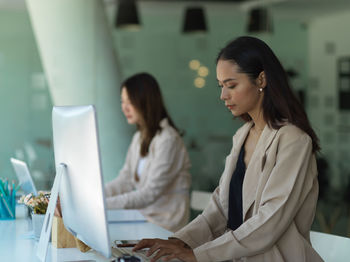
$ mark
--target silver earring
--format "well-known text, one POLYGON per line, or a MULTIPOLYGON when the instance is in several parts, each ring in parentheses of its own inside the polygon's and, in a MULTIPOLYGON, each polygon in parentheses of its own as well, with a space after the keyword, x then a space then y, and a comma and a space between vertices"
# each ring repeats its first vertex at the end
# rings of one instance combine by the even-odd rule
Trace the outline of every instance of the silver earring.
POLYGON ((259 88, 259 91, 262 92, 263 90, 263 88, 259 88))

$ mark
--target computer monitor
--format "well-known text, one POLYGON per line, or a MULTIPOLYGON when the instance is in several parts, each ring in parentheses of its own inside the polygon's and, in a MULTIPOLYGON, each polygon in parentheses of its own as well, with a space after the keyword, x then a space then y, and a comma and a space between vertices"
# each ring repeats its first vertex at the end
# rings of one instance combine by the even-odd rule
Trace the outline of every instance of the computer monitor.
POLYGON ((59 170, 60 166, 65 165, 66 167, 61 179, 59 190, 59 194, 63 220, 66 229, 89 246, 106 257, 111 257, 111 249, 106 214, 104 192, 104 186, 100 158, 96 112, 94 106, 90 105, 88 106, 76 106, 54 107, 52 113, 53 136, 56 170, 59 170))
POLYGON ((27 165, 26 163, 20 160, 14 158, 10 158, 10 160, 15 171, 17 177, 19 181, 19 185, 25 194, 34 193, 32 194, 37 195, 37 190, 33 181, 27 165))

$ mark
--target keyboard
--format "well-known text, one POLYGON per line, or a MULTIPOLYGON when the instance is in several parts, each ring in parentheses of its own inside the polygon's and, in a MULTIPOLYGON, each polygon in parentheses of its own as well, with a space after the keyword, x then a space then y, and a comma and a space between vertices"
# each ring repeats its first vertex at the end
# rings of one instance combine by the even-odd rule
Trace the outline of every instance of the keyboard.
MULTIPOLYGON (((120 257, 124 255, 128 255, 138 257, 141 261, 142 262, 149 262, 154 255, 154 253, 152 256, 148 257, 146 255, 148 248, 146 251, 145 249, 136 251, 134 252, 132 251, 132 247, 120 247, 112 246, 112 256, 116 258, 120 257)), ((172 259, 167 262, 180 262, 180 260, 176 259, 172 259)), ((158 259, 157 262, 164 262, 162 259, 158 259)))
POLYGON ((117 257, 117 258, 122 256, 125 255, 135 256, 139 258, 142 262, 146 262, 150 261, 151 257, 148 257, 146 256, 147 250, 139 250, 135 252, 132 251, 132 248, 128 247, 114 247, 113 245, 112 249, 112 253, 113 257, 117 257))

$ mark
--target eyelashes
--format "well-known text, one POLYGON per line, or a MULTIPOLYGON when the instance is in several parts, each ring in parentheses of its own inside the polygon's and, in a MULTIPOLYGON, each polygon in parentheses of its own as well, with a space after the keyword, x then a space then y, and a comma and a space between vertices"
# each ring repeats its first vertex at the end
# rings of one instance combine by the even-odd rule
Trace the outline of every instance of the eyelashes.
MULTIPOLYGON (((232 85, 227 87, 229 89, 233 89, 237 86, 236 85, 232 85)), ((220 85, 217 86, 221 89, 225 86, 220 85)))

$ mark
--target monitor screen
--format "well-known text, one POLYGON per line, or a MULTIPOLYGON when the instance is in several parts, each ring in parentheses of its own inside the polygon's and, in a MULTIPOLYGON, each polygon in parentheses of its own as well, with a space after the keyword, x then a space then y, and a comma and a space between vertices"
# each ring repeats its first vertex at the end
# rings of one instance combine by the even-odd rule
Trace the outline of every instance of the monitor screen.
POLYGON ((90 105, 88 106, 74 106, 54 107, 52 113, 53 135, 54 149, 56 170, 59 170, 60 165, 66 165, 66 171, 62 175, 59 191, 59 194, 64 224, 67 230, 77 237, 90 247, 107 257, 111 257, 111 251, 104 197, 104 186, 101 168, 96 113, 95 106, 90 105))
POLYGON ((37 190, 33 181, 27 165, 26 163, 20 160, 14 158, 10 158, 10 160, 15 171, 17 177, 19 181, 19 184, 21 188, 25 194, 34 193, 32 194, 37 195, 37 190))

